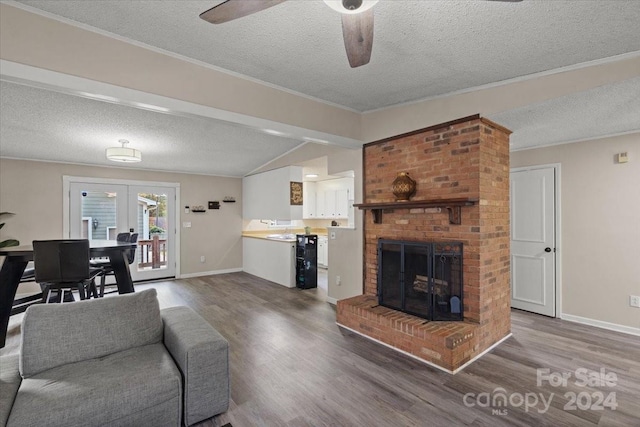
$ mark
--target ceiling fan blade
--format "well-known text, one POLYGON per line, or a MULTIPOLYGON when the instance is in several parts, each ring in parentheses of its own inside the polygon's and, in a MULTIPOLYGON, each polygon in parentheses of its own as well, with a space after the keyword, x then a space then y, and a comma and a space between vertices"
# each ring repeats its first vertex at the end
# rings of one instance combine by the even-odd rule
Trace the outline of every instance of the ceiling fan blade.
POLYGON ((227 0, 200 14, 199 16, 204 20, 214 24, 218 24, 226 22, 252 14, 282 3, 287 0, 227 0))
POLYGON ((372 49, 374 16, 373 9, 370 9, 361 13, 353 14, 342 14, 342 24, 343 34, 346 51, 350 66, 355 68, 369 63, 372 49))

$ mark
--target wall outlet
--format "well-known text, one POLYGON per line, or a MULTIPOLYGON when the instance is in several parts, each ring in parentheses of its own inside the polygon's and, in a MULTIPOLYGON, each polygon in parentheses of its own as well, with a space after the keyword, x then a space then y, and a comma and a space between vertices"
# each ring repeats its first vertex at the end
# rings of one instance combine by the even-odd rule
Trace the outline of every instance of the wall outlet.
POLYGON ((633 307, 640 308, 640 296, 638 296, 630 295, 629 301, 629 305, 633 307))
POLYGON ((205 260, 205 256, 201 256, 200 258, 200 262, 203 263, 205 263, 206 259, 205 260))
POLYGON ((616 159, 617 163, 627 163, 629 160, 628 153, 626 152, 616 153, 616 159))
POLYGON ((337 286, 341 286, 341 278, 340 276, 336 276, 336 284, 337 286))

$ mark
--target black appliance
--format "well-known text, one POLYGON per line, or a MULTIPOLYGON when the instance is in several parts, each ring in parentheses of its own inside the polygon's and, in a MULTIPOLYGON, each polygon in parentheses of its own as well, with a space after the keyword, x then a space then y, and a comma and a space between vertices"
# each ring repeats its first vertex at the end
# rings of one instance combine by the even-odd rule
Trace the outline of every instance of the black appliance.
POLYGON ((296 234, 296 261, 295 263, 296 287, 303 289, 317 288, 317 235, 307 234, 296 234))

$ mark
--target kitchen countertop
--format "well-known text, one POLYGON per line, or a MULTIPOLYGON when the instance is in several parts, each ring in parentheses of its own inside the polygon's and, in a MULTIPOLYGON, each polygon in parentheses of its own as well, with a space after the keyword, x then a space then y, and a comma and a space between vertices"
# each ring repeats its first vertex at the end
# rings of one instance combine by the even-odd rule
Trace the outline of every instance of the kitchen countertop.
MULTIPOLYGON (((277 234, 304 234, 304 230, 295 230, 289 233, 280 232, 279 230, 261 230, 259 231, 246 231, 242 233, 242 237, 246 237, 266 240, 278 242, 293 243, 297 242, 295 238, 289 239, 277 239, 269 238, 266 236, 277 234)), ((315 234, 319 236, 325 236, 329 235, 325 229, 313 229, 311 234, 315 234)))
MULTIPOLYGON (((243 232, 241 237, 246 237, 267 240, 277 242, 295 243, 296 239, 295 238, 289 239, 279 239, 269 238, 268 239, 267 234, 262 233, 250 232, 243 232)), ((278 234, 276 233, 268 233, 271 234, 278 234)))

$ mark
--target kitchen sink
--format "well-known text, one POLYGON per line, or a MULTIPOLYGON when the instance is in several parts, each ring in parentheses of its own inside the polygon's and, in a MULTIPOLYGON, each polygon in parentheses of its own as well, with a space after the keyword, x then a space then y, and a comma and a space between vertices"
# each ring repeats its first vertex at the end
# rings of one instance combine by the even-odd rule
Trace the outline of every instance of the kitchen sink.
POLYGON ((265 236, 269 239, 280 240, 294 240, 296 239, 296 235, 294 234, 272 234, 265 236))

